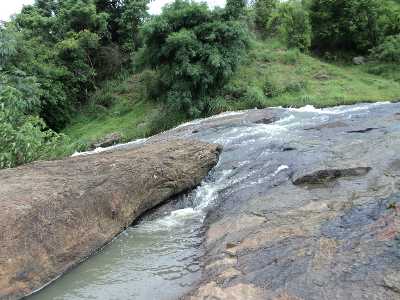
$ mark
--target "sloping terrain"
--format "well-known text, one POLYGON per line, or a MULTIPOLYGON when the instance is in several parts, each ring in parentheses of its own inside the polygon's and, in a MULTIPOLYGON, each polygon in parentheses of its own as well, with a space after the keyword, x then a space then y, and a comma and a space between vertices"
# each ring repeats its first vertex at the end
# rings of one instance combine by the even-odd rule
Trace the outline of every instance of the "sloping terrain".
MULTIPOLYGON (((301 53, 297 50, 289 50, 276 39, 263 41, 255 40, 252 44, 252 49, 235 75, 218 97, 214 101, 212 113, 219 113, 225 111, 276 106, 299 107, 306 105, 313 105, 320 107, 366 102, 386 101, 400 99, 400 82, 395 80, 390 76, 385 77, 366 72, 375 70, 380 66, 370 65, 361 66, 327 63, 316 57, 301 53)), ((126 141, 147 136, 155 131, 151 123, 159 116, 160 104, 147 98, 145 81, 150 80, 141 74, 123 76, 118 79, 108 82, 93 95, 89 105, 85 106, 73 119, 71 123, 63 132, 71 137, 75 141, 81 142, 86 144, 95 142, 108 134, 116 132, 121 134, 126 141)), ((173 125, 179 124, 183 119, 181 115, 170 116, 171 120, 167 120, 173 125)), ((391 65, 385 67, 386 71, 397 67, 391 65)), ((164 120, 158 120, 161 125, 164 120)))

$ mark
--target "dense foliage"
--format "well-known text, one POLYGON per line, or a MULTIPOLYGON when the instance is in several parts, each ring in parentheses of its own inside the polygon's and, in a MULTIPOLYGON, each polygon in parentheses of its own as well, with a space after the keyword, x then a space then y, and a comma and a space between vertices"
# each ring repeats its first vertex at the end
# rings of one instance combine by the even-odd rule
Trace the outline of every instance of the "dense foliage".
POLYGON ((40 115, 52 129, 59 130, 66 124, 70 113, 87 99, 89 93, 94 90, 100 81, 119 72, 124 63, 128 63, 132 54, 139 46, 138 31, 140 26, 147 16, 147 2, 143 0, 65 0, 61 1, 53 0, 36 0, 34 5, 25 7, 15 18, 12 22, 6 24, 6 30, 13 33, 18 41, 18 58, 14 62, 15 67, 38 79, 42 90, 40 115))
POLYGON ((266 37, 277 36, 290 47, 295 47, 306 51, 310 46, 319 53, 330 52, 346 52, 356 54, 367 54, 373 48, 383 43, 387 36, 393 36, 400 33, 400 3, 390 0, 290 0, 286 1, 266 0, 255 0, 253 7, 255 11, 255 18, 257 27, 266 37))
POLYGON ((55 147, 66 137, 55 133, 66 125, 72 112, 85 102, 90 92, 95 90, 100 81, 119 72, 124 63, 129 63, 131 57, 140 44, 138 32, 141 24, 147 17, 147 1, 141 0, 36 0, 33 5, 24 7, 21 13, 0 27, 0 167, 8 167, 31 161, 43 156, 52 156, 48 152, 56 153, 55 147))
POLYGON ((269 30, 268 29, 268 23, 273 13, 276 9, 278 5, 278 0, 257 0, 254 4, 255 16, 255 20, 257 27, 261 32, 269 30))
POLYGON ((391 62, 400 64, 400 34, 392 36, 389 36, 379 45, 371 50, 372 55, 372 58, 376 59, 383 62, 391 62))
POLYGON ((376 45, 379 39, 379 31, 378 22, 380 1, 378 0, 320 0, 313 0, 311 7, 311 19, 314 30, 314 47, 325 49, 342 49, 349 50, 366 51, 376 45))
POLYGON ((238 17, 243 6, 232 0, 232 5, 227 5, 226 10, 211 10, 204 4, 179 0, 165 7, 161 15, 155 17, 144 26, 143 35, 145 46, 142 59, 149 66, 158 71, 160 83, 160 98, 166 102, 168 109, 187 113, 191 117, 198 116, 207 111, 214 95, 227 81, 233 74, 245 52, 248 42, 248 35, 245 25, 233 18, 229 12, 234 12, 238 17))
POLYGON ((11 31, 3 30, 0 33, 0 137, 0 168, 11 167, 37 159, 45 155, 59 144, 65 137, 54 132, 46 128, 46 124, 37 115, 41 107, 41 101, 44 91, 41 87, 40 81, 34 76, 28 74, 14 66, 15 60, 19 59, 18 54, 18 35, 11 31))
POLYGON ((313 35, 313 47, 322 50, 342 50, 366 53, 372 48, 376 46, 388 35, 399 33, 400 19, 400 12, 397 5, 389 0, 384 1, 378 0, 313 0, 310 7, 311 15, 311 22, 314 30, 313 35))
POLYGON ((266 28, 273 34, 280 36, 283 41, 291 48, 297 48, 303 51, 307 51, 310 47, 311 43, 311 26, 308 11, 303 6, 301 2, 294 0, 282 3, 271 13, 269 21, 266 28))

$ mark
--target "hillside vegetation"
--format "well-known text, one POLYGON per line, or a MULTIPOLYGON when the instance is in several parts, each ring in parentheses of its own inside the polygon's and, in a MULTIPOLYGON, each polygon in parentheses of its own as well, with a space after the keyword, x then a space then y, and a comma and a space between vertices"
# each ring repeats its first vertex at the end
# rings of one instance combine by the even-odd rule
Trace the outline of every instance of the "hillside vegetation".
MULTIPOLYGON (((254 40, 250 51, 245 61, 225 87, 222 97, 216 98, 212 111, 213 114, 233 110, 279 106, 290 107, 300 107, 306 105, 312 105, 320 107, 368 102, 400 100, 400 78, 393 78, 391 74, 377 75, 370 71, 382 65, 369 64, 361 66, 339 63, 330 63, 292 49, 288 49, 277 40, 254 40)), ((116 80, 107 82, 92 98, 93 103, 80 112, 63 131, 67 135, 85 144, 93 142, 108 134, 115 132, 121 133, 126 141, 147 136, 158 131, 151 127, 155 119, 160 112, 161 107, 158 103, 145 100, 145 82, 140 77, 141 73, 134 75, 126 75, 116 80), (108 108, 94 103, 101 103, 103 99, 112 100, 112 104, 108 108)), ((183 117, 176 115, 176 119, 170 120, 176 124, 187 119, 183 117)), ((394 69, 398 66, 388 65, 394 69)))
POLYGON ((285 2, 274 0, 256 0, 251 5, 241 0, 228 0, 226 8, 211 10, 204 4, 178 0, 166 7, 160 16, 147 15, 147 0, 36 0, 34 5, 25 7, 21 13, 0 28, 0 167, 11 167, 38 159, 58 158, 86 148, 108 134, 116 132, 122 135, 124 141, 145 137, 195 118, 209 116, 223 111, 274 106, 298 107, 310 104, 318 107, 376 101, 394 101, 400 99, 400 5, 399 1, 357 0, 342 1, 328 0, 293 0, 285 2), (361 64, 352 63, 355 56, 361 57, 361 64))

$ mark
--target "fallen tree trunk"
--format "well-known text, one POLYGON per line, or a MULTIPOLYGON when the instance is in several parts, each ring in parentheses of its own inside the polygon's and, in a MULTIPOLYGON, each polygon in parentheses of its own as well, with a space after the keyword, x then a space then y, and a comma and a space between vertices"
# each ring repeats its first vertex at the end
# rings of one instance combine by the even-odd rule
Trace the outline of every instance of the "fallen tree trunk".
POLYGON ((78 263, 106 244, 145 211, 161 203, 174 195, 195 187, 217 162, 220 150, 219 146, 195 141, 175 141, 142 146, 131 150, 70 158, 59 161, 39 162, 14 169, 0 171, 0 299, 18 299, 41 287, 78 263))

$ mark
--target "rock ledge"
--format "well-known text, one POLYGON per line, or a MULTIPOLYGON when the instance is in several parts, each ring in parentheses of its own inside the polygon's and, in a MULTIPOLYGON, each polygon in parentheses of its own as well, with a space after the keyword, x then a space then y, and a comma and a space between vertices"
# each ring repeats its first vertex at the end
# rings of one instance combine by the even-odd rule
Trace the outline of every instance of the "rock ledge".
POLYGON ((61 161, 39 162, 14 169, 0 171, 0 299, 5 300, 18 299, 41 287, 78 263, 106 244, 144 212, 173 196, 197 185, 208 172, 218 161, 220 146, 196 141, 186 141, 177 140, 173 141, 142 146, 136 149, 69 158, 61 161))

